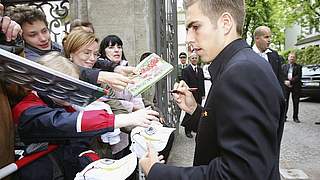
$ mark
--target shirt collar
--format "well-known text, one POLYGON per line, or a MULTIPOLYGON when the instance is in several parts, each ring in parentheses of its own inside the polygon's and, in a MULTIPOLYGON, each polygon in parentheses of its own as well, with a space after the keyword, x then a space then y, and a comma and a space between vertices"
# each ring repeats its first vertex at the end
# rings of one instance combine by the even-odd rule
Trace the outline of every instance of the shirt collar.
POLYGON ((252 48, 254 52, 255 52, 259 54, 263 53, 264 54, 271 52, 272 52, 268 47, 264 52, 260 52, 260 51, 257 47, 255 43, 252 48))
POLYGON ((62 47, 60 47, 57 43, 51 42, 51 49, 47 50, 42 50, 32 46, 30 44, 26 43, 25 42, 25 46, 28 50, 29 49, 39 55, 42 56, 50 52, 55 51, 62 52, 62 47))
POLYGON ((250 46, 242 39, 236 39, 228 45, 217 55, 215 59, 214 58, 208 69, 211 77, 216 78, 219 73, 223 68, 231 59, 237 52, 245 48, 250 48, 250 46))

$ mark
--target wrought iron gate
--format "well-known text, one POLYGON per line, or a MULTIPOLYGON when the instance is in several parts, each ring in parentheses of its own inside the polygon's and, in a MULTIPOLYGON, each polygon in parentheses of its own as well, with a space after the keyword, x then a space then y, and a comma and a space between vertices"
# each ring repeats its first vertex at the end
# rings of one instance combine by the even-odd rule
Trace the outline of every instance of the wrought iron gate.
POLYGON ((70 23, 69 12, 69 0, 1 0, 1 2, 5 7, 16 6, 20 4, 26 4, 29 6, 34 6, 40 9, 46 14, 48 22, 48 25, 51 32, 52 38, 53 41, 57 42, 61 42, 64 35, 64 32, 67 32, 70 23))
POLYGON ((177 56, 177 50, 178 46, 177 37, 177 0, 156 0, 156 51, 162 58, 166 60, 170 63, 175 67, 174 72, 167 76, 167 78, 163 79, 157 83, 157 89, 156 96, 158 101, 158 105, 162 111, 166 116, 171 126, 178 128, 179 118, 177 106, 173 101, 171 94, 169 92, 173 85, 176 80, 177 74, 177 70, 176 68, 178 63, 177 56))

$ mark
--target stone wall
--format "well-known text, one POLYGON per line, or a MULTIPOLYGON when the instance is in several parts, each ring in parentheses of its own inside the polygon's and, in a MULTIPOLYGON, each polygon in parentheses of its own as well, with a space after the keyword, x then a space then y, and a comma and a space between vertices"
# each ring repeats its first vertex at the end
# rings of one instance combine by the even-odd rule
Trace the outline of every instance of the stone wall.
POLYGON ((155 10, 155 0, 70 0, 70 7, 72 18, 78 18, 88 20, 93 23, 97 36, 101 39, 110 34, 114 34, 120 37, 124 44, 124 49, 125 55, 131 65, 135 65, 139 60, 141 54, 146 51, 155 51, 156 47, 155 10))

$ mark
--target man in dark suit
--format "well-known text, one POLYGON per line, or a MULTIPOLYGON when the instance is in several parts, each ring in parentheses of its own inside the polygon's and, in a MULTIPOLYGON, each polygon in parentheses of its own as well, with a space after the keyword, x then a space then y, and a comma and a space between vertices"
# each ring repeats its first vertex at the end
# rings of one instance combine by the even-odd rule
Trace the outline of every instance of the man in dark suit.
MULTIPOLYGON (((197 88, 197 90, 193 91, 192 92, 193 95, 197 103, 201 105, 203 99, 205 95, 204 80, 204 76, 202 68, 197 65, 199 61, 199 57, 197 54, 193 53, 191 53, 189 57, 190 64, 184 69, 182 71, 182 80, 184 80, 188 86, 193 88, 197 88)), ((184 119, 181 124, 181 125, 185 127, 185 133, 188 138, 192 138, 193 136, 191 133, 191 129, 188 128, 188 126, 185 126, 185 119, 184 119)))
POLYGON ((188 86, 193 88, 197 88, 197 90, 193 91, 192 92, 193 96, 194 96, 198 104, 201 104, 202 100, 203 99, 205 95, 204 80, 204 76, 202 68, 198 66, 199 58, 198 54, 192 53, 191 54, 189 57, 190 64, 184 69, 182 71, 182 80, 184 80, 188 86))
POLYGON ((253 51, 250 47, 241 37, 245 14, 244 0, 186 0, 184 5, 186 9, 187 42, 200 57, 203 62, 207 63, 211 62, 209 69, 212 85, 204 108, 197 104, 185 82, 176 83, 174 88, 182 92, 173 95, 176 101, 181 109, 185 110, 189 118, 188 124, 192 129, 197 131, 196 144, 194 159, 194 167, 179 167, 169 166, 161 163, 161 157, 158 157, 151 147, 145 157, 140 160, 140 164, 149 180, 165 179, 170 180, 182 179, 211 180, 233 179, 246 180, 280 180, 279 165, 280 144, 283 130, 285 111, 285 102, 281 88, 269 64, 253 51))
POLYGON ((285 92, 286 104, 286 113, 288 109, 289 99, 290 93, 292 94, 293 108, 293 121, 297 123, 301 123, 298 117, 299 106, 299 102, 301 86, 302 66, 296 63, 296 56, 295 52, 290 52, 288 56, 288 64, 286 64, 282 66, 283 72, 286 76, 287 75, 284 81, 285 89, 284 87, 285 92))
POLYGON ((260 26, 255 29, 254 33, 254 37, 255 43, 253 47, 253 50, 267 61, 269 62, 279 82, 283 89, 283 84, 284 76, 281 68, 283 60, 283 58, 276 52, 278 51, 273 50, 269 47, 271 43, 271 31, 269 27, 265 26, 260 26))

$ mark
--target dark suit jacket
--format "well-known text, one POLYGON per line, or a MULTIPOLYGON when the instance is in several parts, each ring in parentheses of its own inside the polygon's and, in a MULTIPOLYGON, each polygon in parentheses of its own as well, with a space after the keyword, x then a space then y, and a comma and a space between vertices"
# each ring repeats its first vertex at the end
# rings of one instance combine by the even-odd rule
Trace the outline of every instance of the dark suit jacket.
POLYGON ((197 66, 197 73, 193 70, 192 66, 189 64, 187 67, 182 70, 182 80, 184 80, 186 82, 189 87, 193 87, 198 88, 198 90, 193 92, 193 94, 198 103, 200 102, 201 104, 202 96, 205 96, 204 78, 203 69, 197 66))
MULTIPOLYGON (((300 91, 301 87, 301 81, 302 71, 302 67, 301 65, 294 63, 296 64, 293 64, 292 80, 291 78, 290 83, 292 85, 292 89, 295 91, 300 91)), ((284 64, 282 67, 283 73, 285 76, 284 80, 288 80, 288 73, 290 66, 290 64, 284 64)))
POLYGON ((282 66, 283 58, 276 52, 278 51, 273 51, 275 50, 270 49, 272 52, 267 53, 268 59, 273 71, 277 77, 277 78, 279 82, 283 89, 284 83, 283 85, 284 79, 284 75, 282 70, 282 66))
POLYGON ((279 165, 280 144, 283 130, 285 111, 285 102, 281 88, 269 64, 253 51, 245 41, 238 39, 229 44, 213 61, 209 67, 209 71, 213 82, 204 108, 198 107, 189 120, 189 124, 193 129, 197 129, 196 146, 194 160, 195 167, 173 167, 158 163, 153 166, 148 175, 148 180, 156 180, 161 179, 172 180, 181 179, 185 180, 190 179, 205 180, 235 179, 246 180, 280 180, 279 165))

